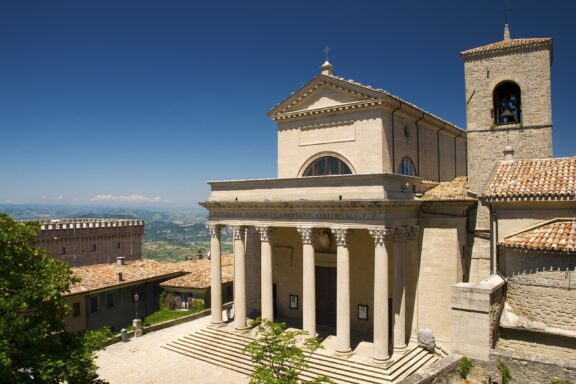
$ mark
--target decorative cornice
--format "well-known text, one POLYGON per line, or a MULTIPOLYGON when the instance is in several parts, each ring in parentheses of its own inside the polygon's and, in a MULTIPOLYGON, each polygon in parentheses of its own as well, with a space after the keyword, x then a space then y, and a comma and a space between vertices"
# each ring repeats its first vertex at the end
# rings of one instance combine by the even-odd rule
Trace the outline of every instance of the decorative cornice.
POLYGON ((298 233, 301 235, 303 244, 311 244, 313 239, 314 228, 310 227, 299 226, 297 229, 298 233))
POLYGON ((206 226, 210 234, 211 239, 212 238, 216 237, 216 238, 220 239, 221 233, 221 231, 223 227, 223 225, 219 224, 207 223, 206 226))
POLYGON ((339 228, 331 228, 332 233, 336 236, 336 240, 337 246, 342 247, 347 247, 348 245, 349 236, 350 230, 347 228, 343 228, 337 227, 339 228))
POLYGON ((233 236, 233 240, 244 240, 246 233, 247 226, 237 225, 232 225, 231 228, 232 228, 233 236))
POLYGON ((258 233, 259 231, 260 236, 260 240, 264 242, 269 242, 271 239, 271 227, 267 225, 256 225, 255 228, 258 233))
POLYGON ((302 111, 289 112, 275 115, 271 117, 274 121, 278 121, 287 120, 310 116, 317 115, 321 115, 330 113, 341 112, 346 112, 362 108, 373 107, 377 107, 387 103, 382 100, 372 100, 370 101, 361 101, 349 103, 341 105, 314 109, 302 111))
POLYGON ((392 229, 389 227, 384 227, 378 227, 370 228, 369 230, 369 234, 373 237, 375 242, 375 246, 379 246, 381 247, 385 246, 386 242, 388 242, 390 238, 392 233, 392 229))

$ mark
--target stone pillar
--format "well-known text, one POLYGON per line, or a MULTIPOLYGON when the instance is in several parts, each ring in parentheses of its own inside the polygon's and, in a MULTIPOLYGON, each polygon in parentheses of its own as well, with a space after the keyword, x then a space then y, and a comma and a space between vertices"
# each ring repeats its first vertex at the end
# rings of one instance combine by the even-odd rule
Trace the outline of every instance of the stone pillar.
POLYGON ((245 249, 246 227, 239 225, 232 225, 233 237, 234 265, 234 327, 237 329, 247 329, 246 291, 245 270, 245 249))
POLYGON ((315 252, 312 244, 313 232, 313 228, 307 227, 298 227, 297 230, 300 234, 302 238, 303 248, 303 298, 302 302, 303 314, 303 330, 307 332, 310 337, 316 337, 316 315, 315 272, 315 252))
POLYGON ((406 293, 407 327, 410 327, 410 332, 407 332, 408 338, 413 337, 417 337, 418 323, 418 281, 420 268, 419 261, 419 238, 420 230, 419 225, 414 225, 409 227, 409 230, 407 234, 406 247, 407 268, 406 269, 406 293))
POLYGON ((207 226, 210 234, 211 242, 210 248, 211 266, 211 324, 217 325, 222 323, 222 281, 221 258, 221 233, 222 225, 214 224, 209 223, 207 226))
POLYGON ((386 227, 377 227, 369 229, 370 235, 374 238, 375 244, 374 277, 374 298, 373 313, 374 319, 373 323, 374 342, 373 359, 378 362, 389 360, 389 327, 388 300, 389 296, 388 281, 389 277, 388 264, 388 253, 386 247, 386 243, 389 239, 392 231, 386 227))
POLYGON ((332 228, 332 233, 336 235, 337 247, 337 332, 336 353, 346 354, 351 352, 350 343, 351 324, 350 315, 350 268, 348 243, 349 231, 347 228, 332 228))
POLYGON ((271 230, 269 226, 259 225, 256 228, 260 235, 261 247, 261 315, 262 319, 274 320, 273 305, 273 279, 272 256, 272 250, 270 242, 271 238, 271 230))
POLYGON ((405 276, 405 243, 407 231, 407 227, 402 227, 394 229, 394 267, 395 271, 394 276, 393 296, 394 310, 394 349, 398 350, 402 350, 407 347, 406 336, 406 299, 405 276))

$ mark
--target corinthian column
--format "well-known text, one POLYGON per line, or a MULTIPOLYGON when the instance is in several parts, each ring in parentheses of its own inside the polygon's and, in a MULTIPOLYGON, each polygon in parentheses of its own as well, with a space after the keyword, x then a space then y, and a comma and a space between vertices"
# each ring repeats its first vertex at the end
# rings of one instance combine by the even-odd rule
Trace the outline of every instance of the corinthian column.
POLYGON ((237 225, 232 226, 233 236, 234 266, 234 327, 237 329, 247 329, 246 312, 246 293, 245 270, 245 248, 246 226, 237 225))
POLYGON ((348 243, 349 231, 347 228, 332 228, 332 233, 336 235, 337 247, 337 331, 336 352, 341 353, 347 353, 351 352, 350 343, 350 268, 348 243))
POLYGON ((303 249, 303 298, 302 302, 303 312, 303 330, 307 332, 310 337, 316 337, 316 310, 315 277, 315 253, 312 244, 313 228, 307 227, 298 227, 297 230, 302 237, 303 249))
POLYGON ((273 305, 273 281, 272 258, 272 251, 270 242, 271 234, 271 230, 269 226, 259 225, 256 228, 260 235, 261 247, 261 300, 262 306, 261 315, 262 319, 274 320, 273 305))
POLYGON ((406 300, 405 277, 405 243, 407 232, 408 232, 406 227, 395 228, 394 235, 394 264, 395 268, 394 291, 394 306, 395 310, 394 323, 394 349, 401 350, 407 348, 406 335, 406 300))
POLYGON ((211 266, 211 322, 214 326, 222 323, 222 288, 221 253, 221 244, 220 242, 222 225, 209 223, 207 226, 210 234, 211 242, 210 248, 211 266))
POLYGON ((377 361, 384 361, 389 359, 389 333, 388 296, 388 254, 385 243, 389 240, 391 233, 390 229, 386 227, 369 228, 370 235, 374 238, 375 244, 374 277, 374 320, 373 324, 374 344, 373 359, 377 361))

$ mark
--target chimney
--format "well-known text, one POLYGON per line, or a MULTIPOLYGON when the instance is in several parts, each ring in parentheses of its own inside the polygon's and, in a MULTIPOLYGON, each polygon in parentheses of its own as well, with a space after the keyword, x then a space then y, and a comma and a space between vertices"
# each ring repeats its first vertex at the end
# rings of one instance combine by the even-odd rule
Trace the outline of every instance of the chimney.
POLYGON ((119 283, 123 281, 123 277, 122 272, 118 272, 116 273, 117 277, 117 282, 119 283))
POLYGON ((514 154, 515 152, 513 148, 509 145, 507 146, 506 146, 503 152, 504 152, 504 161, 511 162, 515 161, 514 160, 514 154))
POLYGON ((125 265, 125 259, 127 258, 123 257, 118 257, 116 259, 117 261, 117 265, 120 266, 121 266, 125 265))

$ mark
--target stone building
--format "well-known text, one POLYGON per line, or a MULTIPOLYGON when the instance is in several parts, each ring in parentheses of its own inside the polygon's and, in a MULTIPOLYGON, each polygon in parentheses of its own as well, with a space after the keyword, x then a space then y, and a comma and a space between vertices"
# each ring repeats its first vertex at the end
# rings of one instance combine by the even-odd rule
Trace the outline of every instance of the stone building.
MULTIPOLYGON (((322 64, 322 72, 267 113, 278 125, 278 179, 211 182, 210 199, 200 204, 209 211, 213 287, 220 281, 220 230, 227 225, 233 230, 235 330, 247 329, 249 316, 283 320, 308 332, 329 334, 324 345, 336 355, 348 359, 367 353, 373 363, 392 364, 414 347, 418 329, 430 328, 443 349, 487 361, 500 348, 522 345, 507 322, 500 324, 501 314, 509 315, 516 308, 528 305, 527 282, 545 279, 556 291, 545 291, 559 303, 574 300, 573 291, 565 293, 561 273, 570 277, 575 265, 556 254, 543 255, 534 247, 532 256, 514 254, 519 242, 510 238, 517 231, 529 235, 540 228, 574 232, 574 201, 575 159, 552 159, 550 73, 552 42, 550 38, 512 39, 507 25, 502 41, 463 52, 466 86, 467 131, 383 91, 334 75, 331 63, 322 64), (550 186, 557 176, 529 172, 535 182, 517 197, 496 198, 499 188, 519 185, 525 164, 547 164, 568 181, 557 190, 550 186), (549 189, 543 198, 533 194, 540 178, 549 189), (550 267, 556 270, 555 274, 539 274, 550 267), (510 303, 506 303, 507 281, 509 285, 510 303), (508 342, 498 344, 500 333, 508 342), (501 170, 511 163, 511 170, 501 170)), ((553 321, 549 316, 541 320, 550 328, 539 340, 551 341, 564 354, 574 350, 573 341, 553 339, 572 325, 574 310, 569 304, 553 321)), ((212 289, 212 323, 221 325, 222 293, 212 289)), ((574 237, 563 236, 563 245, 550 249, 557 253, 574 244, 574 237)), ((532 313, 527 309, 514 312, 518 317, 532 313)))
POLYGON ((142 259, 142 238, 144 231, 144 220, 106 219, 63 219, 44 221, 40 222, 41 229, 38 234, 39 245, 43 248, 47 249, 51 256, 66 262, 72 266, 80 266, 115 262, 117 257, 123 257, 129 261, 142 259))

